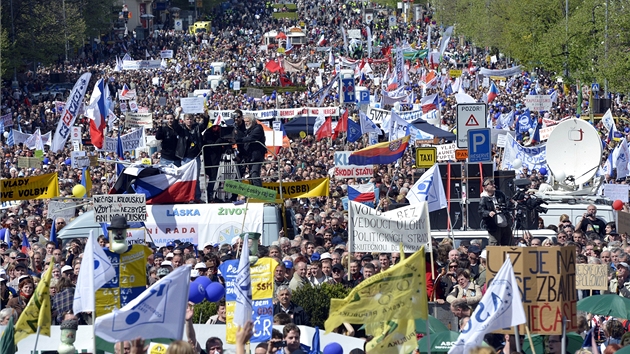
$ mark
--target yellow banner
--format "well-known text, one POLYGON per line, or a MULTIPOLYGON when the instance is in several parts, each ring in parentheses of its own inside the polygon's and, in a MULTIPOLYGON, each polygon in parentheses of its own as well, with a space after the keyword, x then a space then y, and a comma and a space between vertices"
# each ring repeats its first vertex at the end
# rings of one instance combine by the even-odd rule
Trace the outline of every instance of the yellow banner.
POLYGON ((263 183, 263 188, 271 189, 276 191, 276 203, 280 203, 287 199, 315 197, 322 196, 329 196, 329 188, 330 178, 322 178, 320 179, 296 182, 292 182, 282 183, 282 200, 280 194, 280 183, 263 183))
POLYGON ((45 274, 44 274, 27 305, 20 316, 15 326, 15 334, 14 338, 16 346, 20 341, 28 336, 37 332, 38 327, 41 328, 39 334, 50 337, 51 319, 51 303, 49 290, 53 267, 49 267, 45 274))
POLYGON ((371 341, 366 344, 366 352, 373 354, 387 354, 410 353, 414 351, 417 347, 417 334, 415 324, 415 320, 407 319, 396 321, 390 321, 379 326, 374 331, 368 332, 369 326, 366 326, 366 332, 374 337, 371 341))
POLYGON ((326 332, 330 332, 345 322, 353 324, 362 324, 407 319, 412 320, 421 318, 426 319, 428 315, 428 301, 426 287, 426 271, 424 246, 420 250, 397 265, 386 271, 370 277, 362 282, 344 299, 332 299, 328 318, 325 323, 326 332))
POLYGON ((456 78, 462 76, 462 70, 458 70, 453 69, 449 70, 449 74, 452 78, 456 78))
POLYGON ((57 173, 54 173, 31 177, 6 179, 1 181, 0 190, 0 200, 3 202, 7 201, 33 199, 45 199, 59 196, 59 186, 57 173))

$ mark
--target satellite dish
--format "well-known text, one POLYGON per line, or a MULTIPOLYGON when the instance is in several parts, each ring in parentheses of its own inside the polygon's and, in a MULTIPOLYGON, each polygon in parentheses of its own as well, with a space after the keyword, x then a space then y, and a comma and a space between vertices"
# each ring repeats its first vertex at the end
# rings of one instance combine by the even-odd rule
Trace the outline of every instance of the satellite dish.
POLYGON ((569 119, 557 125, 550 135, 547 144, 547 154, 546 158, 549 169, 556 175, 561 174, 565 175, 565 183, 578 186, 587 182, 592 178, 598 169, 600 164, 602 153, 602 145, 598 133, 595 128, 585 121, 580 119, 569 119))

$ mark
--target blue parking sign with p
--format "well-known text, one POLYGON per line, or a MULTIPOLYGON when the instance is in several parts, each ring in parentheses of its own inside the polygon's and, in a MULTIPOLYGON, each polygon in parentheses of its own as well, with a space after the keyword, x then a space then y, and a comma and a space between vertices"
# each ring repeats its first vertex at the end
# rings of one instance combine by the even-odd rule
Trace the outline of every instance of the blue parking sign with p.
POLYGON ((469 152, 468 159, 469 162, 492 162, 491 143, 491 131, 488 127, 483 129, 474 129, 468 131, 468 148, 469 152))
POLYGON ((370 92, 367 90, 362 90, 360 91, 359 92, 359 104, 369 104, 370 102, 370 92))

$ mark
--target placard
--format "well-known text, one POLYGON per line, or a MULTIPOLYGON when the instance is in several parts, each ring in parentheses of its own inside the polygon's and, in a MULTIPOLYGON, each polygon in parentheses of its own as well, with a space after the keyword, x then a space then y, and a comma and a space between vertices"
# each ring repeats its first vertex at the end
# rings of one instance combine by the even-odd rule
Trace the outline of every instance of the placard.
POLYGON ((527 95, 524 100, 525 106, 532 111, 550 111, 552 106, 551 95, 527 95))
POLYGON ((147 220, 146 197, 144 194, 122 194, 118 195, 114 194, 108 195, 97 195, 93 196, 94 210, 94 220, 98 223, 110 223, 113 216, 122 215, 127 219, 127 222, 142 222, 147 220))
POLYGON ((42 159, 38 157, 18 157, 18 168, 40 168, 42 163, 42 159))
POLYGON ((497 147, 502 148, 504 148, 506 145, 507 139, 506 134, 499 134, 497 137, 497 147))
POLYGON ((576 264, 576 289, 585 290, 608 290, 608 265, 604 264, 576 264))
POLYGON ((626 235, 630 235, 630 213, 629 213, 622 211, 618 211, 617 214, 617 231, 620 233, 625 233, 626 235))
POLYGON ((455 152, 456 148, 456 144, 454 143, 450 143, 452 144, 446 144, 438 145, 436 146, 437 152, 437 161, 440 162, 452 161, 456 161, 455 152))
POLYGON ((620 200, 625 203, 629 202, 629 198, 628 191, 630 186, 625 184, 604 184, 604 196, 609 198, 611 201, 620 200))
POLYGON ((74 126, 72 127, 71 128, 71 140, 75 141, 76 140, 81 141, 82 137, 82 127, 80 126, 74 126))
POLYGON ((162 50, 160 53, 161 60, 162 59, 169 59, 173 58, 173 50, 162 50))
POLYGON ((429 238, 430 230, 429 221, 428 204, 424 202, 385 212, 381 212, 358 202, 349 201, 351 232, 350 236, 352 240, 349 252, 375 252, 386 253, 399 252, 402 242, 405 252, 414 253, 424 246, 430 247, 429 238))
POLYGON ((262 98, 262 97, 264 94, 263 90, 261 89, 254 88, 248 87, 246 91, 247 96, 249 97, 258 98, 262 98))
MULTIPOLYGON (((576 252, 574 246, 560 247, 506 247, 488 246, 487 251, 487 285, 491 282, 501 267, 508 254, 513 264, 515 276, 521 292, 522 300, 530 332, 534 334, 557 335, 562 334, 562 316, 567 317, 566 332, 575 332, 578 328, 576 303, 577 305, 576 276, 576 252)), ((502 333, 514 333, 512 329, 500 331, 502 333)), ((522 324, 518 329, 525 334, 525 329, 522 324)))
POLYGON ((75 217, 76 207, 76 202, 69 200, 50 200, 48 203, 48 209, 47 216, 54 221, 57 217, 62 217, 68 222, 75 217))
POLYGON ((180 105, 182 108, 183 113, 187 114, 188 113, 194 114, 195 113, 204 113, 204 97, 190 97, 186 98, 180 98, 180 105))
POLYGON ((129 112, 125 114, 125 127, 134 129, 140 127, 153 128, 153 120, 152 113, 139 113, 129 112))

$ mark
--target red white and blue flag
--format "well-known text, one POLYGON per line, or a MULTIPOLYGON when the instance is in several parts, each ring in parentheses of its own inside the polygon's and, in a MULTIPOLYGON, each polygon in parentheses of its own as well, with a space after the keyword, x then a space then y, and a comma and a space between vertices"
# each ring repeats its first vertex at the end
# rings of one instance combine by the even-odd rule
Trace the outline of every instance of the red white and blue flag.
POLYGON ((376 197, 374 185, 372 183, 368 183, 369 184, 348 185, 347 191, 348 193, 348 199, 351 201, 357 202, 365 204, 370 203, 373 205, 376 197))
POLYGON ((490 103, 499 95, 499 91, 497 87, 494 82, 495 81, 491 81, 490 88, 487 94, 488 102, 489 103, 490 103))
POLYGON ((421 99, 421 104, 422 112, 425 113, 438 109, 438 105, 439 103, 437 94, 431 94, 433 95, 426 96, 421 99))
POLYGON ((90 124, 90 136, 93 145, 99 149, 103 149, 104 137, 104 129, 106 125, 106 117, 110 114, 109 110, 110 95, 108 87, 104 80, 101 78, 96 82, 89 104, 86 108, 85 115, 91 119, 90 124))

